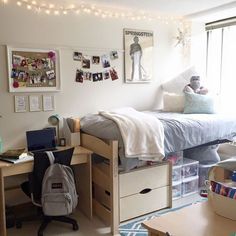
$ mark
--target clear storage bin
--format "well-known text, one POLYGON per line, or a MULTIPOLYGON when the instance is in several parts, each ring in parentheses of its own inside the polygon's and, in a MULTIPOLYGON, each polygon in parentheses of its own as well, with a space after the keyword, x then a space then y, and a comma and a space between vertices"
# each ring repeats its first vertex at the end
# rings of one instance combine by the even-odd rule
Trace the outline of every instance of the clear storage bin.
POLYGON ((198 176, 199 163, 198 161, 186 158, 183 158, 182 173, 182 177, 183 179, 195 176, 198 176))
POLYGON ((211 162, 204 162, 200 164, 199 165, 199 187, 205 187, 205 180, 209 179, 208 178, 208 173, 211 167, 215 165, 215 163, 211 162))
POLYGON ((177 166, 173 166, 172 169, 172 181, 181 181, 182 177, 181 173, 182 167, 182 165, 175 165, 177 166))
POLYGON ((195 177, 191 177, 187 179, 184 179, 182 183, 182 196, 185 196, 198 192, 198 185, 199 177, 197 176, 193 176, 195 177))
POLYGON ((182 186, 181 188, 182 182, 180 181, 175 181, 177 182, 173 182, 172 185, 172 198, 173 200, 181 198, 182 194, 182 186))

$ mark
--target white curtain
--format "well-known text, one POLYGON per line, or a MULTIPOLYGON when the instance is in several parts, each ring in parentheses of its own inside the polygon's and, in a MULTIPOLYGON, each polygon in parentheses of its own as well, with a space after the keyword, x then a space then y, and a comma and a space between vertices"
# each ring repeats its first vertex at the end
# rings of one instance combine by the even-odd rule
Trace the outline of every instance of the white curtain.
POLYGON ((211 91, 220 95, 220 109, 224 112, 236 113, 235 105, 236 97, 236 25, 217 29, 208 32, 208 47, 207 70, 207 77, 208 85, 211 91))

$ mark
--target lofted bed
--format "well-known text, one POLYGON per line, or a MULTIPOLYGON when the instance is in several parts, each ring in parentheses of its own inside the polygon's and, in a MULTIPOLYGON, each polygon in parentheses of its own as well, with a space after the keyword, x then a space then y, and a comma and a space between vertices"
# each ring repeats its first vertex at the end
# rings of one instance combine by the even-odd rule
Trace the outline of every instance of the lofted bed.
MULTIPOLYGON (((94 213, 110 226, 113 234, 118 234, 118 230, 120 222, 145 214, 172 206, 172 170, 170 162, 166 161, 156 162, 155 163, 146 161, 144 166, 143 161, 138 158, 126 158, 124 150, 124 143, 117 124, 112 120, 98 114, 85 116, 81 121, 81 127, 82 131, 81 140, 83 146, 93 151, 94 155, 92 176, 93 180, 93 207, 94 213)), ((155 117, 160 120, 164 128, 164 149, 166 157, 170 153, 182 151, 187 151, 188 155, 201 152, 206 146, 205 154, 201 158, 208 156, 217 162, 218 158, 214 148, 214 154, 211 147, 219 143, 233 140, 236 135, 236 121, 235 117, 217 114, 196 114, 166 113, 158 111, 146 111, 145 113, 155 117)))

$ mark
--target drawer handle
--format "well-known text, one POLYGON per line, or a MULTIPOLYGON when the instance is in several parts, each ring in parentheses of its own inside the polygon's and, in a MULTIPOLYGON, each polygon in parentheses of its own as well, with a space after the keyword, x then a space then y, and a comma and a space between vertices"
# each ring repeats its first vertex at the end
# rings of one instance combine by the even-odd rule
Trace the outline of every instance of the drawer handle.
POLYGON ((152 191, 153 190, 149 188, 145 188, 147 189, 142 189, 144 190, 140 191, 140 194, 146 194, 152 191))

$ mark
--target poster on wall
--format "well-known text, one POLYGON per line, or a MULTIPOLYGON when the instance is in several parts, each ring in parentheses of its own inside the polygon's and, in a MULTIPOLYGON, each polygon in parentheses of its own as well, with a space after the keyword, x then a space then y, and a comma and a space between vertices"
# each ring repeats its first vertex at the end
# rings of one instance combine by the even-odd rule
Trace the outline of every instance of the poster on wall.
POLYGON ((125 60, 125 83, 146 83, 150 82, 152 77, 153 61, 153 32, 151 31, 131 29, 124 29, 124 38, 125 60))
POLYGON ((59 60, 59 52, 55 50, 28 49, 22 48, 14 48, 7 46, 8 58, 8 68, 9 88, 9 92, 37 92, 52 91, 56 91, 60 90, 59 60))

